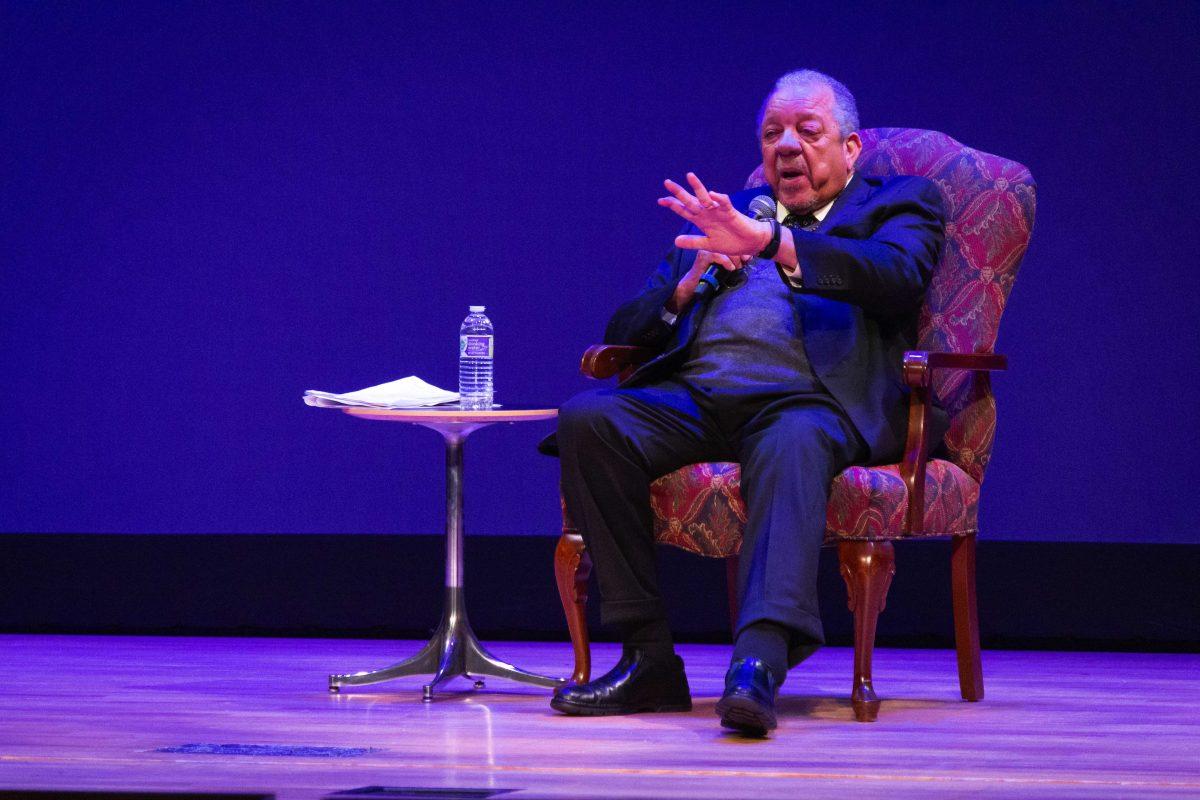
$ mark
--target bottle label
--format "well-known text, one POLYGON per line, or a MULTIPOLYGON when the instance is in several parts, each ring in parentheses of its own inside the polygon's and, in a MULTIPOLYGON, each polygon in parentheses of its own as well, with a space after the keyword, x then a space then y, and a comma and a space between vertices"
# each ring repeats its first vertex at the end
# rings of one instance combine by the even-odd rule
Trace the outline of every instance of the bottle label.
POLYGON ((493 343, 494 337, 490 335, 462 335, 460 338, 460 356, 477 357, 485 357, 489 358, 493 357, 493 343))

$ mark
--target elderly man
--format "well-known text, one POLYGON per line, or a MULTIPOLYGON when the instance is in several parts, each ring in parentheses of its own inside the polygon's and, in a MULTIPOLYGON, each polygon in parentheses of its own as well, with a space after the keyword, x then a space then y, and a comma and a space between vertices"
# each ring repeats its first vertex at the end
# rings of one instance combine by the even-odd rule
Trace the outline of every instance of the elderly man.
POLYGON ((648 484, 661 475, 696 462, 738 461, 748 514, 737 585, 740 609, 732 661, 717 711, 723 726, 759 736, 776 726, 774 698, 788 670, 824 643, 815 590, 830 482, 849 465, 897 460, 903 448, 906 404, 899 366, 943 239, 943 205, 936 186, 920 178, 876 179, 853 171, 862 147, 854 98, 842 83, 805 69, 782 76, 762 107, 758 127, 764 174, 777 205, 775 217, 755 218, 747 208, 760 189, 730 195, 710 190, 691 172, 685 187, 667 179, 668 195, 657 201, 689 223, 640 295, 618 309, 606 330, 606 342, 654 347, 660 353, 617 387, 583 393, 562 406, 557 433, 565 501, 592 555, 604 622, 619 631, 624 651, 615 669, 594 681, 557 690, 551 707, 571 715, 603 715, 692 708, 682 661, 676 656, 656 581, 648 484), (722 275, 715 291, 701 289, 706 271, 722 275))

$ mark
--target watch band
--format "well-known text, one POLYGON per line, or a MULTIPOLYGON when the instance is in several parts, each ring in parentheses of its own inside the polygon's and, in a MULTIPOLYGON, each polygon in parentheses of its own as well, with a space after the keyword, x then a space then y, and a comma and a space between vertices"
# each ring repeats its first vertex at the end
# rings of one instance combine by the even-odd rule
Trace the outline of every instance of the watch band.
POLYGON ((772 230, 771 238, 768 244, 756 255, 759 258, 771 260, 775 256, 779 249, 781 243, 782 227, 778 220, 774 218, 769 218, 772 230))

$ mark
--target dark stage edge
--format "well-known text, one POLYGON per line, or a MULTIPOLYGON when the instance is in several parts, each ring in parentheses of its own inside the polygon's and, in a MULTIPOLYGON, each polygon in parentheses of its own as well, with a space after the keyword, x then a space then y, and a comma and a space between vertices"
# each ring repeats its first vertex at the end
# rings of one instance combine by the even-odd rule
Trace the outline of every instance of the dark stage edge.
MULTIPOLYGON (((0 631, 14 633, 136 634, 423 638, 437 624, 442 602, 444 537, 420 535, 145 535, 0 533, 0 631)), ((1008 542, 981 541, 978 553, 980 618, 985 648, 1019 648, 1190 651, 1200 650, 1200 581, 1200 545, 1008 542)), ((565 640, 566 632, 552 573, 553 536, 468 536, 466 543, 466 589, 469 618, 479 634, 491 639, 565 640)), ((897 570, 877 637, 882 646, 946 647, 952 643, 948 542, 897 542, 897 570)), ((724 563, 663 547, 659 572, 679 640, 717 643, 728 639, 724 563)), ((850 644, 852 627, 834 551, 822 552, 821 594, 829 644, 850 644)), ((593 635, 604 639, 592 602, 593 635)))

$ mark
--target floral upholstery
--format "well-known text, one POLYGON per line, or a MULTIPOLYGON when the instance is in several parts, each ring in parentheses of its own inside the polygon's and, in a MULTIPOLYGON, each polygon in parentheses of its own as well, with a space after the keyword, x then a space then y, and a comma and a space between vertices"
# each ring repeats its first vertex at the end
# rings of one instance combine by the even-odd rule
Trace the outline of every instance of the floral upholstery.
MULTIPOLYGON (((918 350, 972 353, 992 352, 1000 319, 1030 237, 1035 211, 1036 187, 1028 170, 1020 164, 966 147, 942 133, 913 129, 886 128, 861 130, 864 148, 856 170, 871 175, 921 175, 938 184, 947 208, 946 243, 918 322, 918 350)), ((938 369, 934 374, 934 392, 952 420, 945 441, 946 459, 931 459, 927 469, 924 537, 964 535, 976 532, 979 489, 990 457, 996 424, 996 410, 988 373, 938 369)), ((656 540, 706 556, 721 557, 737 553, 747 513, 739 491, 739 469, 735 463, 694 464, 657 479, 651 486, 656 540)), ((901 538, 908 496, 897 465, 849 468, 835 479, 827 512, 826 542, 901 538)), ((761 168, 752 174, 747 186, 763 185, 761 168)))
MULTIPOLYGON (((656 541, 710 557, 727 557, 739 553, 746 510, 739 488, 740 470, 736 463, 721 462, 690 465, 660 478, 650 485, 656 541)), ((834 480, 826 521, 826 545, 842 539, 867 540, 898 538, 907 512, 907 492, 897 465, 877 467, 849 467, 834 480)), ((919 537, 953 536, 976 533, 979 484, 955 464, 939 459, 931 459, 928 466, 925 494, 926 527, 919 537)))

